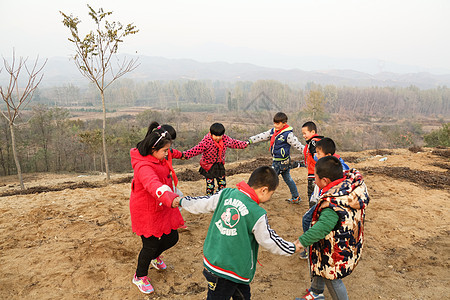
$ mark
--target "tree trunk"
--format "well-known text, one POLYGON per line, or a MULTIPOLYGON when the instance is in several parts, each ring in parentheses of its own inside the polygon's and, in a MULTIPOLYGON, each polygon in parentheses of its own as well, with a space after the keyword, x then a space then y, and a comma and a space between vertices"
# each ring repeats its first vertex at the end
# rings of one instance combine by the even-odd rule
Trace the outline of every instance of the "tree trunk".
POLYGON ((16 166, 17 172, 19 179, 21 189, 23 190, 25 189, 23 181, 21 169, 17 154, 17 152, 15 146, 15 137, 14 132, 13 123, 10 123, 9 125, 10 129, 12 145, 13 154, 16 166))
POLYGON ((3 156, 2 148, 0 146, 0 163, 3 169, 4 174, 3 174, 4 176, 8 175, 7 172, 5 164, 5 160, 3 156))
POLYGON ((106 174, 107 178, 106 178, 109 183, 110 178, 110 174, 109 169, 107 154, 106 141, 106 111, 104 95, 104 91, 102 90, 101 89, 101 94, 103 110, 103 119, 102 136, 103 152, 105 167, 106 174))

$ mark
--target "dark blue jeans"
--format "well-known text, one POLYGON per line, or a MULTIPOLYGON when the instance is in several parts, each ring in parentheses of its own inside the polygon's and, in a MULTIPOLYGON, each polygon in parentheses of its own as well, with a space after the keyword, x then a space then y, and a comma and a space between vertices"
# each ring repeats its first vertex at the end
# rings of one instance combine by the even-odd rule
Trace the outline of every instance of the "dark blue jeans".
POLYGON ((247 284, 242 284, 231 281, 215 275, 208 271, 209 270, 204 269, 203 274, 206 279, 208 283, 208 289, 207 300, 227 300, 231 299, 236 300, 250 300, 251 295, 250 290, 250 286, 247 284))
POLYGON ((305 232, 310 228, 312 220, 313 214, 314 211, 317 205, 316 203, 314 206, 313 206, 303 215, 302 220, 302 224, 303 232, 305 232))
POLYGON ((272 166, 275 171, 277 174, 281 174, 283 179, 289 188, 292 198, 295 198, 299 196, 297 188, 295 183, 290 175, 289 161, 291 161, 289 159, 285 161, 273 161, 272 166))
POLYGON ((315 293, 323 293, 326 285, 330 294, 331 295, 333 300, 348 300, 348 296, 346 288, 342 280, 340 279, 329 280, 322 277, 317 276, 313 276, 311 284, 311 290, 315 293))

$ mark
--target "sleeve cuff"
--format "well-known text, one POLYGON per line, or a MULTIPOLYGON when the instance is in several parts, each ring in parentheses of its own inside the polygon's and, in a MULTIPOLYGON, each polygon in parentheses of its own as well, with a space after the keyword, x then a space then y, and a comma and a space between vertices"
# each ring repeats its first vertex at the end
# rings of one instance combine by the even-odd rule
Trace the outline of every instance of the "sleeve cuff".
POLYGON ((303 248, 309 247, 307 245, 306 247, 302 241, 301 237, 298 238, 300 239, 298 239, 303 248))

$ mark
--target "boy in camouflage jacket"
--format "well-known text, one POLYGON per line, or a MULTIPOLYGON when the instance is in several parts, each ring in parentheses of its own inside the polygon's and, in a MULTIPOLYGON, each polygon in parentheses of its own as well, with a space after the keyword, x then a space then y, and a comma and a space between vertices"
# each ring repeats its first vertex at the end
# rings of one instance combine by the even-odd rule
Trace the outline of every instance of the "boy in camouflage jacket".
POLYGON ((312 280, 311 286, 304 297, 295 299, 324 299, 323 294, 325 283, 333 299, 348 299, 346 288, 341 279, 350 274, 356 266, 360 258, 364 239, 363 233, 364 229, 365 210, 369 202, 369 197, 366 186, 360 173, 355 169, 351 169, 343 175, 341 162, 335 156, 327 156, 319 159, 315 167, 315 181, 321 191, 317 205, 314 211, 310 229, 305 232, 296 242, 297 246, 309 247, 309 257, 312 280))

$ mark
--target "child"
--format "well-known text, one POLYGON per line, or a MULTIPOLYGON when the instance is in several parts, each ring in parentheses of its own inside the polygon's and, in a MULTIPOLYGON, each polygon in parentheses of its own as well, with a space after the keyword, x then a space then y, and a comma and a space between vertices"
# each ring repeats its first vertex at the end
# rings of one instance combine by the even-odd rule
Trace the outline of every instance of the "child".
MULTIPOLYGON (((348 166, 340 156, 335 153, 336 147, 334 141, 330 138, 323 138, 317 142, 315 149, 316 149, 316 153, 313 160, 317 161, 321 158, 327 156, 334 156, 339 159, 342 165, 344 173, 349 170, 348 166)), ((314 184, 314 190, 309 202, 314 204, 304 215, 302 219, 302 226, 304 233, 309 229, 312 219, 313 213, 315 209, 316 204, 319 198, 320 190, 317 185, 314 184)), ((301 251, 300 256, 303 260, 308 258, 306 251, 301 251)))
POLYGON ((347 291, 341 279, 350 274, 356 266, 360 258, 364 240, 363 233, 365 210, 369 202, 369 197, 366 186, 360 173, 354 169, 349 170, 343 177, 342 165, 337 157, 327 156, 318 160, 315 166, 315 182, 321 190, 319 200, 313 213, 312 226, 295 242, 297 246, 309 247, 310 270, 312 275, 311 287, 303 298, 295 299, 324 299, 323 292, 326 284, 333 299, 348 299, 347 291))
POLYGON ((271 139, 270 140, 270 148, 273 159, 272 166, 277 174, 281 174, 290 191, 292 198, 286 200, 291 203, 299 204, 301 200, 295 183, 290 175, 290 149, 292 145, 302 153, 304 147, 293 133, 293 128, 287 124, 288 116, 282 112, 277 112, 273 118, 274 128, 249 138, 249 143, 255 143, 271 139))
MULTIPOLYGON (((323 136, 319 136, 316 132, 317 132, 317 128, 314 122, 309 121, 304 123, 302 127, 302 133, 303 137, 306 141, 307 147, 304 147, 303 153, 308 173, 307 181, 308 183, 307 190, 308 196, 308 200, 310 200, 312 194, 314 190, 314 169, 315 163, 314 158, 316 142, 323 138, 323 136)), ((314 204, 309 202, 310 209, 314 204)))
MULTIPOLYGON (((170 165, 171 166, 173 182, 174 182, 174 186, 176 187, 178 183, 178 179, 174 171, 173 172, 172 160, 173 158, 180 159, 184 159, 182 152, 178 150, 171 147, 168 152, 166 159, 170 165)), ((173 142, 176 138, 176 131, 172 126, 168 124, 164 124, 157 127, 157 129, 162 129, 166 131, 170 134, 171 139, 173 142)), ((152 124, 150 124, 147 132, 146 135, 147 136, 151 133, 153 129, 152 124)), ((178 189, 177 193, 182 193, 178 189)))
POLYGON ((158 123, 154 122, 149 125, 149 131, 145 138, 137 144, 137 148, 130 149, 131 163, 135 173, 131 184, 130 207, 132 230, 142 238, 142 248, 139 254, 137 267, 132 282, 136 284, 140 291, 147 294, 152 293, 154 290, 147 276, 150 264, 158 270, 166 269, 166 265, 161 259, 160 254, 175 245, 179 239, 177 229, 185 224, 178 208, 172 205, 179 195, 175 193, 171 174, 174 174, 172 167, 165 158, 171 146, 171 137, 169 133, 158 126, 158 123))
POLYGON ((349 167, 339 155, 335 153, 336 149, 336 146, 334 141, 330 138, 325 137, 320 140, 316 143, 316 154, 313 159, 317 162, 322 157, 331 155, 334 156, 339 159, 343 167, 344 172, 349 170, 349 167))
POLYGON ((216 180, 218 186, 217 191, 219 191, 226 187, 225 167, 224 169, 226 150, 228 148, 239 149, 243 149, 248 146, 248 142, 246 142, 234 139, 224 134, 225 130, 224 126, 220 123, 213 123, 210 128, 210 133, 207 134, 198 145, 188 150, 183 152, 184 158, 189 159, 197 155, 201 154, 199 173, 205 177, 206 181, 206 195, 212 195, 215 189, 214 180, 216 180))
POLYGON ((269 227, 266 211, 258 205, 269 200, 277 187, 279 182, 277 173, 270 166, 264 166, 256 169, 251 175, 247 183, 243 181, 237 184, 235 188, 227 188, 212 196, 194 197, 185 197, 180 200, 180 206, 192 213, 201 213, 214 212, 203 247, 203 263, 205 268, 203 273, 208 283, 208 300, 215 299, 250 299, 250 283, 255 275, 259 244, 274 254, 285 255, 291 255, 298 251, 293 243, 287 242, 280 237, 269 227))

